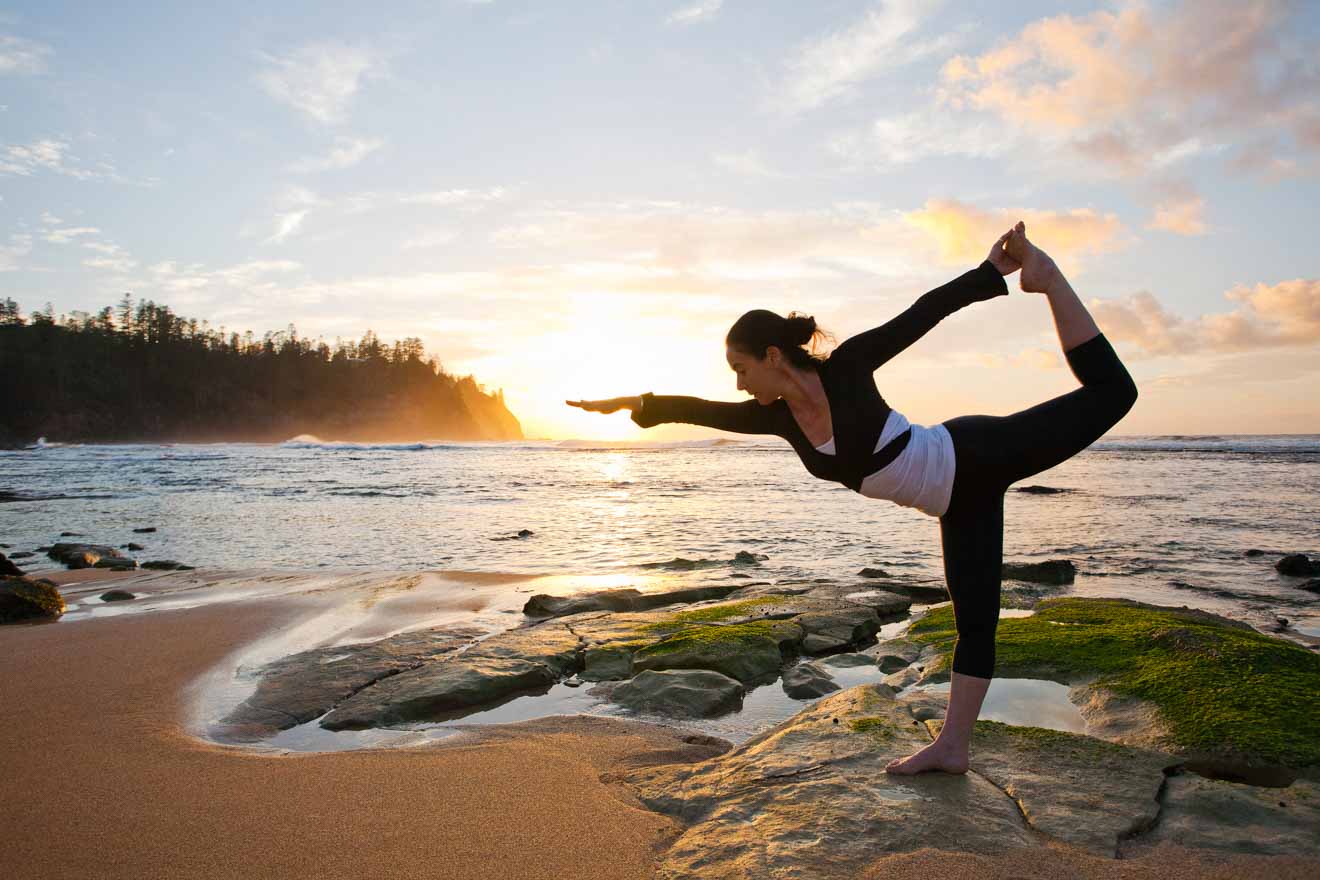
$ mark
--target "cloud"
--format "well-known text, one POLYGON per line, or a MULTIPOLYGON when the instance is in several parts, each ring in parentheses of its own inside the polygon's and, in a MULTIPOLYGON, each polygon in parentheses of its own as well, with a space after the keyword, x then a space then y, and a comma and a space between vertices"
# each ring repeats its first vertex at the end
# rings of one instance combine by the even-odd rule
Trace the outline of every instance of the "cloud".
POLYGON ((723 6, 723 0, 700 0, 672 12, 666 19, 666 25, 691 25, 710 20, 714 18, 723 6))
POLYGON ((403 204, 454 205, 463 204, 476 204, 499 201, 508 196, 508 191, 503 187, 494 187, 484 191, 465 189, 457 189, 407 194, 398 197, 398 201, 403 204))
POLYGON ((367 49, 333 42, 311 44, 297 49, 282 57, 266 55, 267 69, 257 74, 256 81, 271 97, 324 124, 334 124, 344 121, 350 103, 359 90, 364 79, 382 72, 383 60, 367 49))
MULTIPOLYGON (((48 230, 43 236, 44 240, 50 243, 61 244, 72 242, 79 236, 100 234, 100 229, 93 227, 61 227, 48 230)), ((57 218, 53 218, 55 222, 59 222, 57 218)))
POLYGON ((736 173, 747 176, 780 179, 788 177, 788 175, 772 167, 754 150, 750 150, 740 153, 717 153, 712 155, 712 160, 719 166, 736 173))
POLYGON ((934 155, 988 158, 1004 155, 1014 148, 1015 138, 996 121, 951 112, 934 104, 902 115, 877 119, 865 129, 838 132, 830 138, 827 145, 830 151, 851 166, 886 166, 907 164, 934 155))
POLYGON ((0 75, 9 74, 37 74, 46 71, 46 58, 53 53, 48 45, 8 35, 0 35, 0 75))
POLYGON ((135 181, 124 177, 109 163, 103 161, 97 162, 95 169, 84 167, 69 152, 69 142, 60 139, 44 138, 25 144, 9 144, 0 146, 0 175, 31 176, 40 172, 51 172, 81 180, 105 180, 122 183, 151 186, 159 182, 156 178, 135 181))
POLYGON ((922 209, 904 213, 904 220, 916 228, 924 231, 938 243, 942 259, 949 264, 977 263, 984 260, 994 242, 1020 218, 1026 223, 1029 236, 1061 262, 1120 249, 1130 244, 1133 238, 1114 214, 1099 214, 1090 209, 1076 209, 1066 212, 1022 210, 1018 211, 987 211, 953 200, 929 200, 922 209))
POLYGON ((784 112, 795 113, 813 109, 833 100, 855 95, 859 84, 885 71, 906 65, 920 58, 947 49, 957 37, 953 34, 946 34, 931 40, 917 40, 914 34, 942 2, 938 0, 891 0, 874 6, 859 20, 847 28, 807 43, 799 48, 790 59, 781 92, 776 98, 776 108, 784 112))
POLYGON ((381 139, 361 139, 344 136, 337 136, 329 154, 322 157, 307 157, 292 164, 289 169, 296 173, 311 173, 348 168, 357 164, 384 145, 385 141, 381 139))
POLYGON ((1290 13, 1296 6, 1281 0, 1186 0, 1173 8, 1152 12, 1143 1, 1127 0, 1116 8, 1081 17, 1061 15, 1035 21, 996 48, 976 56, 955 56, 943 66, 941 99, 956 109, 988 111, 1010 126, 1067 144, 1083 155, 1125 173, 1140 173, 1250 142, 1253 155, 1249 165, 1276 159, 1283 153, 1315 153, 1320 147, 1310 136, 1320 114, 1320 68, 1307 60, 1312 48, 1292 39, 1290 13), (1283 138, 1260 140, 1259 131, 1278 131, 1283 138))
POLYGON ((23 233, 10 234, 9 244, 0 245, 0 272, 16 271, 21 268, 18 263, 18 259, 30 253, 32 249, 32 235, 23 233))
POLYGON ((1154 215, 1146 228, 1165 230, 1186 236, 1203 235, 1208 231, 1204 220, 1205 200, 1198 195, 1181 199, 1171 199, 1160 202, 1155 206, 1154 215))
POLYGON ((402 250, 419 249, 429 249, 442 247, 451 243, 457 238, 457 232, 451 229, 443 228, 426 228, 417 231, 400 245, 402 250))
POLYGON ((1230 312, 1209 314, 1190 320, 1168 312, 1154 296, 1144 291, 1122 300, 1094 300, 1089 305, 1097 322, 1111 340, 1131 343, 1148 356, 1214 354, 1283 347, 1308 347, 1320 345, 1320 279, 1297 279, 1273 285, 1238 286, 1228 291, 1224 297, 1244 305, 1230 312))

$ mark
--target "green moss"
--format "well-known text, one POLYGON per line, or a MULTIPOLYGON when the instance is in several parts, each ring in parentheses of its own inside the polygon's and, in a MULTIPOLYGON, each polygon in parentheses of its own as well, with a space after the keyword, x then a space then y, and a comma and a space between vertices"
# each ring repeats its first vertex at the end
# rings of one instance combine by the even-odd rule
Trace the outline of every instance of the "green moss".
POLYGON ((639 627, 640 632, 668 632, 696 624, 718 622, 740 617, 750 616, 782 605, 787 600, 783 596, 769 596, 737 601, 725 604, 695 609, 674 613, 659 621, 639 627))
POLYGON ((1074 749, 1083 748, 1116 754, 1123 754, 1129 751, 1129 747, 1081 734, 1041 727, 1011 725, 988 720, 978 720, 975 724, 976 736, 987 736, 1006 735, 1016 739, 1029 741, 1033 744, 1049 747, 1074 749))
POLYGON ((636 658, 642 658, 687 650, 699 647, 708 652, 713 649, 720 653, 730 653, 764 646, 767 639, 773 639, 776 643, 780 641, 779 629, 783 624, 773 621, 755 621, 737 624, 691 627, 672 634, 637 651, 636 658))
POLYGON ((868 734, 874 738, 886 740, 891 739, 895 736, 895 728, 883 718, 875 717, 862 717, 851 720, 848 725, 853 732, 868 734))
MULTIPOLYGON (((1095 676, 1095 684, 1157 706, 1175 744, 1186 749, 1209 752, 1242 752, 1265 760, 1295 765, 1320 764, 1320 687, 1320 656, 1291 642, 1201 618, 1187 612, 1141 608, 1125 600, 1065 598, 1043 600, 1032 617, 1000 619, 997 632, 995 676, 1045 677, 1066 682, 1095 676)), ((938 646, 945 652, 934 670, 949 669, 956 634, 951 606, 934 609, 909 629, 912 640, 938 646)))

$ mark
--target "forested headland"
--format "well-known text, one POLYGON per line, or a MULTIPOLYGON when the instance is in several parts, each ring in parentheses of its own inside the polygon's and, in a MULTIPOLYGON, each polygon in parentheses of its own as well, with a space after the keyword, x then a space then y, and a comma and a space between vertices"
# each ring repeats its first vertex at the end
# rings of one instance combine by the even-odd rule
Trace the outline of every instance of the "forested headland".
POLYGON ((452 376, 412 337, 387 344, 369 330, 357 342, 300 337, 293 326, 257 337, 250 331, 241 334, 173 314, 170 307, 125 296, 116 307, 56 316, 50 306, 25 316, 13 299, 0 300, 0 446, 24 445, 43 437, 54 442, 277 442, 308 433, 324 440, 387 442, 422 440, 503 440, 523 438, 519 422, 505 407, 502 389, 489 393, 471 376, 452 376))

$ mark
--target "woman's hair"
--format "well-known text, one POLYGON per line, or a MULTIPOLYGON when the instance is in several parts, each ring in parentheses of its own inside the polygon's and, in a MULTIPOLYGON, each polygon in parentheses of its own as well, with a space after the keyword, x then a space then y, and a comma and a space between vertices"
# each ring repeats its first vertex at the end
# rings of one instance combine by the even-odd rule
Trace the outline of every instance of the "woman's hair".
POLYGON ((833 336, 818 328, 814 318, 794 311, 785 318, 769 310, 757 309, 745 313, 736 321, 726 336, 726 345, 758 359, 764 359, 768 346, 777 346, 792 365, 804 369, 816 369, 828 358, 819 354, 818 343, 822 338, 834 342, 833 336))

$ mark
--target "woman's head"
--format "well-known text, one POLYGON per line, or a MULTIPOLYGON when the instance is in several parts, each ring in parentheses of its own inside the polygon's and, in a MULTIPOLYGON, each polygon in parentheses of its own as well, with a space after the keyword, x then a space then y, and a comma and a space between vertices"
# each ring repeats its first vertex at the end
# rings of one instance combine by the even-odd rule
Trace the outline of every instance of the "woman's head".
POLYGON ((781 395, 782 391, 792 380, 792 371, 814 371, 827 359, 818 353, 817 341, 832 338, 817 326, 814 318, 792 311, 787 318, 767 310, 758 309, 747 312, 736 321, 726 336, 726 358, 738 377, 738 388, 754 394, 761 403, 768 404, 781 395))

